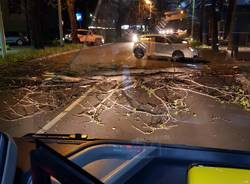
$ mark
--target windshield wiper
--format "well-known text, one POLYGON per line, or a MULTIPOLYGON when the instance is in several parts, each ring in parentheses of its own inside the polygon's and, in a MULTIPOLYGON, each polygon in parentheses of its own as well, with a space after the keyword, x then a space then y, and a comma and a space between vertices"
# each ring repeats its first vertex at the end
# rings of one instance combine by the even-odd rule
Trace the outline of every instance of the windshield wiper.
POLYGON ((27 134, 23 137, 28 138, 39 139, 39 140, 43 139, 47 139, 47 140, 51 139, 56 140, 89 140, 88 137, 88 135, 84 134, 39 134, 29 133, 31 134, 27 134))

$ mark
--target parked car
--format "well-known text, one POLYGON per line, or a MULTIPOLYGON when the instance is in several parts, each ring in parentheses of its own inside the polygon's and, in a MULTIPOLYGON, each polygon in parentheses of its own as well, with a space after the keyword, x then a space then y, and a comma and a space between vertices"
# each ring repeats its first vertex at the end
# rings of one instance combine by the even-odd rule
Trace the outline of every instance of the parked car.
MULTIPOLYGON (((94 34, 94 32, 90 30, 82 29, 77 29, 77 34, 80 42, 83 43, 87 43, 93 45, 100 45, 104 44, 105 41, 103 36, 101 35, 94 34)), ((72 34, 70 33, 71 34, 66 34, 64 39, 65 39, 66 42, 72 42, 72 34)))
POLYGON ((28 37, 23 34, 24 33, 16 32, 7 32, 5 33, 6 39, 6 43, 8 44, 12 44, 16 45, 21 46, 25 45, 29 43, 28 37))
POLYGON ((134 44, 133 51, 136 58, 140 59, 144 57, 145 56, 159 56, 172 57, 173 60, 178 60, 184 58, 193 58, 198 57, 198 51, 190 45, 189 45, 187 41, 181 39, 174 35, 149 34, 147 35, 143 35, 138 38, 139 39, 132 38, 137 41, 134 44))

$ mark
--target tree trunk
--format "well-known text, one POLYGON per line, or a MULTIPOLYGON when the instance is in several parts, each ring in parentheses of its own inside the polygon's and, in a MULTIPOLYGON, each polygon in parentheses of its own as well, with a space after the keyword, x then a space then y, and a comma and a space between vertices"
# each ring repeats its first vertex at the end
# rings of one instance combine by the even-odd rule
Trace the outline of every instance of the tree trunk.
POLYGON ((204 13, 205 0, 201 0, 200 15, 200 30, 199 39, 200 43, 203 43, 203 37, 204 25, 205 11, 204 13))
POLYGON ((75 0, 67 0, 67 8, 70 21, 72 34, 72 42, 75 43, 79 43, 79 39, 77 35, 77 24, 75 16, 74 6, 75 0))
POLYGON ((236 33, 234 33, 234 19, 236 8, 236 0, 229 0, 229 4, 227 12, 227 17, 225 26, 225 30, 224 39, 228 38, 228 49, 231 50, 231 57, 236 58, 238 57, 239 38, 239 35, 236 33))
POLYGON ((30 24, 29 18, 28 3, 27 1, 29 0, 25 0, 24 3, 25 15, 26 27, 27 37, 29 41, 30 44, 31 42, 31 36, 30 29, 30 25, 29 22, 30 24))
POLYGON ((231 27, 233 26, 231 26, 232 24, 233 16, 236 4, 236 0, 229 0, 228 11, 227 9, 227 14, 226 18, 227 17, 225 25, 225 29, 224 38, 225 39, 229 36, 231 27))
POLYGON ((212 48, 216 53, 218 50, 218 26, 217 13, 216 8, 217 0, 213 0, 212 3, 212 48))
POLYGON ((39 49, 44 48, 43 30, 43 11, 42 13, 43 7, 43 1, 41 0, 28 0, 28 8, 30 17, 31 33, 31 38, 32 42, 31 42, 34 47, 34 48, 39 49))
POLYGON ((122 27, 122 15, 123 17, 122 2, 120 1, 118 1, 118 17, 116 25, 116 40, 119 41, 121 40, 122 34, 121 25, 122 27))

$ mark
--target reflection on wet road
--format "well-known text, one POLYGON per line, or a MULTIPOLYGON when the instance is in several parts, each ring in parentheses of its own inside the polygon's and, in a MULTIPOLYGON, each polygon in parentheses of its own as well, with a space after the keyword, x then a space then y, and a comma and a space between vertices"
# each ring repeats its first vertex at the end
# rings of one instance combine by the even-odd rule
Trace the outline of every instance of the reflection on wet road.
MULTIPOLYGON (((171 67, 173 63, 170 60, 170 58, 148 58, 144 57, 143 59, 136 59, 133 55, 133 42, 128 42, 126 43, 119 43, 107 45, 97 48, 91 48, 80 51, 82 52, 71 62, 71 69, 80 73, 89 68, 89 70, 98 67, 98 68, 115 69, 120 69, 124 67, 132 69, 133 68, 153 69, 171 67)), ((198 62, 194 65, 192 60, 187 60, 177 63, 175 61, 174 65, 177 67, 185 66, 187 63, 192 68, 198 68, 202 66, 202 63, 198 62)))

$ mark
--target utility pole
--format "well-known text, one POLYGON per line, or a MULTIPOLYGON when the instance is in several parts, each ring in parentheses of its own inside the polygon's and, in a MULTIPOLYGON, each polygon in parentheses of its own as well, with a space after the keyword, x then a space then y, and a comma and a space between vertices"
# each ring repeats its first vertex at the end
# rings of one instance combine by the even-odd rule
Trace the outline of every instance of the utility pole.
POLYGON ((63 38, 63 28, 62 13, 62 9, 61 0, 58 0, 58 13, 59 27, 59 31, 60 41, 60 45, 63 46, 64 45, 63 38))
POLYGON ((95 22, 97 18, 100 8, 102 4, 102 0, 98 0, 98 1, 94 14, 91 24, 91 26, 94 25, 95 22))
POLYGON ((191 1, 193 2, 192 5, 192 26, 191 24, 192 28, 191 26, 191 31, 192 41, 194 38, 194 24, 195 10, 195 0, 191 1))
POLYGON ((1 2, 0 5, 0 35, 1 45, 2 57, 4 58, 6 55, 6 42, 4 28, 3 20, 2 15, 1 2))

